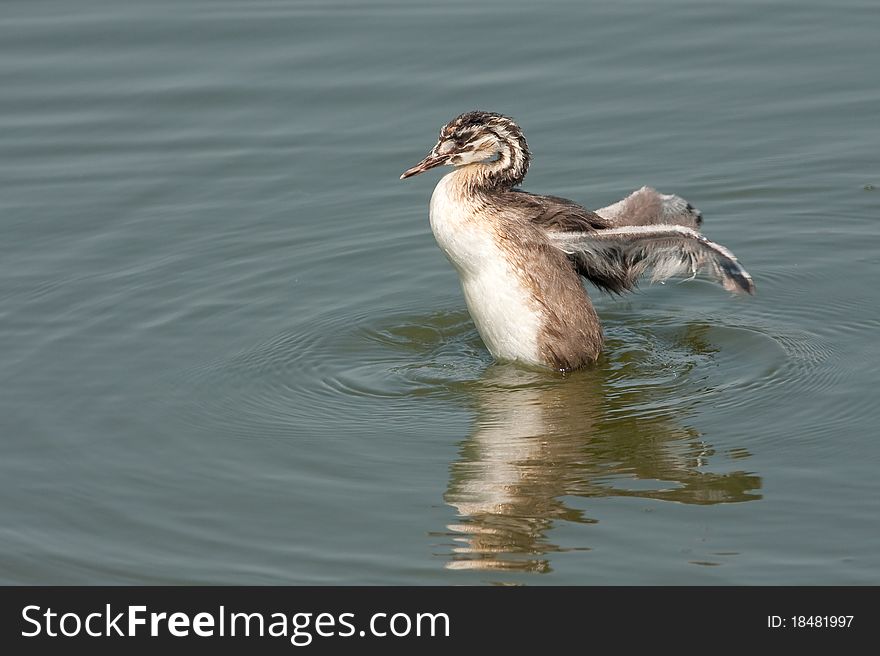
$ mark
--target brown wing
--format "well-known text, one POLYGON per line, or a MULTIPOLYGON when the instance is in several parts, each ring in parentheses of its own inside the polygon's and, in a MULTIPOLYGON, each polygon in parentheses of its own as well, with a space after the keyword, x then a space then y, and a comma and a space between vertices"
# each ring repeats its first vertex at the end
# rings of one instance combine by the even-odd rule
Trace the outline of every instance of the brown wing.
MULTIPOLYGON (((514 209, 538 228, 549 239, 551 234, 588 234, 607 229, 613 225, 608 220, 568 199, 552 196, 538 195, 516 190, 505 193, 503 201, 508 209, 514 209)), ((571 252, 566 255, 579 274, 600 288, 609 292, 621 293, 633 287, 626 282, 626 277, 617 268, 605 266, 596 266, 585 254, 578 252, 571 252)))
POLYGON ((595 213, 567 199, 559 197, 533 194, 517 190, 511 190, 505 194, 503 201, 507 207, 520 212, 534 224, 545 231, 566 232, 590 232, 600 229, 611 227, 612 223, 595 213))
POLYGON ((508 191, 504 200, 508 208, 518 211, 534 225, 557 247, 564 251, 579 274, 601 289, 615 293, 630 291, 636 286, 639 277, 648 269, 653 269, 653 281, 681 274, 695 275, 699 271, 707 272, 730 291, 754 293, 754 285, 749 275, 726 248, 703 237, 696 229, 702 219, 698 210, 678 196, 661 194, 650 188, 644 187, 613 206, 593 212, 565 198, 532 194, 516 190, 508 191))

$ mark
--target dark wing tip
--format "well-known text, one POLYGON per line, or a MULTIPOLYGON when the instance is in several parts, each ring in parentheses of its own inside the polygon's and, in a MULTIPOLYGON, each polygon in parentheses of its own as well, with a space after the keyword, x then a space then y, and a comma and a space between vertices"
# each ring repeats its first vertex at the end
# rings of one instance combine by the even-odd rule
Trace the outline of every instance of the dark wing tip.
POLYGON ((727 290, 735 292, 743 292, 753 296, 756 291, 755 285, 751 277, 746 270, 735 261, 723 262, 722 267, 725 275, 723 285, 727 290))

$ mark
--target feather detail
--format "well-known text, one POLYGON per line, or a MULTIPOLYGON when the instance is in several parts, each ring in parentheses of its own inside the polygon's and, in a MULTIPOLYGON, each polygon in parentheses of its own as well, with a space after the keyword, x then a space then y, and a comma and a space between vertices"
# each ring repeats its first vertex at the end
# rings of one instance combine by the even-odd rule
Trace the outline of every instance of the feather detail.
POLYGON ((697 229, 702 223, 702 213, 687 201, 679 196, 671 194, 662 194, 650 187, 643 187, 622 200, 604 208, 596 210, 596 213, 608 221, 610 225, 616 227, 642 225, 679 225, 697 229))
POLYGON ((729 291, 754 294, 755 287, 751 277, 727 248, 709 240, 694 229, 678 225, 650 225, 646 226, 628 226, 585 233, 551 231, 546 234, 551 242, 571 258, 581 274, 602 289, 619 293, 633 289, 639 277, 648 270, 652 270, 652 281, 664 280, 677 275, 695 276, 698 272, 705 272, 718 281, 729 291))

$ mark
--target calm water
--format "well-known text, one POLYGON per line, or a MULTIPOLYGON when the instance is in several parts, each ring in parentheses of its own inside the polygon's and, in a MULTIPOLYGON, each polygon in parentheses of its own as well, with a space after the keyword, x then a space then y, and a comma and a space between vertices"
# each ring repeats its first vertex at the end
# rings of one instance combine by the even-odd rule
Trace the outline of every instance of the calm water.
POLYGON ((0 437, 0 583, 785 584, 880 583, 880 412, 878 408, 880 201, 880 13, 876 2, 667 2, 571 3, 481 2, 156 1, 148 3, 20 0, 0 8, 0 437), (602 207, 643 184, 682 194, 704 211, 706 234, 734 250, 757 281, 757 297, 737 299, 707 281, 654 285, 624 299, 594 295, 608 335, 607 357, 596 369, 564 377, 493 365, 465 310, 455 274, 433 242, 426 216, 436 172, 400 183, 398 174, 423 157, 445 120, 474 107, 509 113, 522 124, 535 156, 525 187, 602 207))

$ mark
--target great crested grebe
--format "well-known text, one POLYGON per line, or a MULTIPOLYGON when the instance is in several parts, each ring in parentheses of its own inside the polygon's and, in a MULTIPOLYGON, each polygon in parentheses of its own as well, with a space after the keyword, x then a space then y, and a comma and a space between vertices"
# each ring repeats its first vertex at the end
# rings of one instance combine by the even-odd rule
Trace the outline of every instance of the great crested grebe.
POLYGON ((618 293, 632 290, 643 273, 651 268, 654 281, 682 274, 694 276, 702 270, 719 281, 727 291, 754 293, 753 280, 728 249, 705 238, 698 230, 702 214, 682 198, 643 187, 617 203, 593 212, 565 198, 532 194, 515 188, 525 179, 531 155, 521 129, 512 119, 496 113, 473 111, 460 115, 441 129, 438 142, 423 160, 402 174, 402 180, 444 164, 456 167, 439 181, 430 200, 430 223, 436 240, 458 272, 468 308, 481 337, 494 358, 561 370, 573 370, 597 361, 604 340, 600 323, 580 276, 606 291, 618 293))

